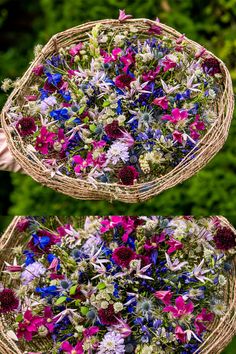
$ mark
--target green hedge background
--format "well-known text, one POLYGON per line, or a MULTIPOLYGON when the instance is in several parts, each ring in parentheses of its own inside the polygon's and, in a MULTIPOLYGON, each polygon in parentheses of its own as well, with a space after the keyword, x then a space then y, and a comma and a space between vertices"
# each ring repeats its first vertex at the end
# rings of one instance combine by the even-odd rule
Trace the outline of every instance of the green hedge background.
MULTIPOLYGON (((159 17, 161 21, 175 28, 212 51, 224 61, 230 70, 236 88, 236 0, 132 0, 10 0, 0 0, 0 82, 7 76, 13 79, 19 76, 25 71, 33 57, 33 47, 38 43, 45 44, 53 34, 75 25, 92 20, 107 18, 117 18, 119 8, 124 8, 135 17, 146 17, 152 19, 159 17)), ((60 194, 40 185, 27 176, 5 172, 0 172, 0 214, 5 215, 21 214, 68 215, 111 214, 137 214, 141 215, 164 214, 174 215, 179 214, 207 215, 220 214, 225 216, 236 225, 236 181, 235 177, 236 169, 236 144, 235 140, 236 128, 236 123, 234 118, 230 131, 230 135, 224 147, 211 163, 195 176, 172 189, 164 192, 160 195, 145 203, 126 205, 119 202, 110 203, 99 201, 78 201, 60 194)), ((236 353, 236 341, 224 353, 236 353)), ((1 217, 0 226, 3 230, 9 219, 1 217)), ((7 95, 0 93, 0 107, 4 104, 7 95)))

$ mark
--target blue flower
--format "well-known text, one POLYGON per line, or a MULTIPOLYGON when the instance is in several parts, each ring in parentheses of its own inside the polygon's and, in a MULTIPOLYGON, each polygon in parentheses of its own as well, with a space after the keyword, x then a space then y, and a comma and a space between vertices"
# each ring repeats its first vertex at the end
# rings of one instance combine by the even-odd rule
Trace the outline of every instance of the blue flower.
POLYGON ((71 100, 71 96, 69 91, 59 90, 59 92, 66 101, 69 102, 71 100))
POLYGON ((24 254, 26 258, 25 263, 26 266, 35 262, 34 256, 34 252, 28 250, 24 250, 26 251, 23 251, 23 255, 24 254))
MULTIPOLYGON (((53 259, 58 258, 53 254, 48 254, 47 259, 50 264, 53 260, 53 259)), ((58 264, 56 269, 59 270, 60 268, 60 260, 58 260, 58 264)))
POLYGON ((46 72, 46 73, 48 80, 49 83, 55 85, 56 87, 61 80, 62 78, 62 75, 58 73, 54 74, 49 73, 51 72, 46 72))
POLYGON ((40 294, 42 298, 49 297, 53 297, 58 295, 59 293, 59 291, 56 286, 53 285, 53 286, 44 287, 40 288, 41 287, 36 287, 35 291, 40 294))
POLYGON ((56 120, 61 121, 65 121, 69 119, 68 110, 65 108, 61 108, 63 109, 54 110, 50 112, 50 116, 56 120))
POLYGON ((50 242, 50 237, 46 236, 40 236, 40 238, 37 234, 33 234, 32 236, 34 245, 42 249, 44 249, 50 242))

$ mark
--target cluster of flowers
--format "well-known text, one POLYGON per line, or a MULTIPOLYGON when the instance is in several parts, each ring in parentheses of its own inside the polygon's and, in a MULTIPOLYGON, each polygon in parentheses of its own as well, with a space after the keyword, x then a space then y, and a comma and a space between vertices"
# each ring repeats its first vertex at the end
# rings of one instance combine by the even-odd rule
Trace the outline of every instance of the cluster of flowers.
MULTIPOLYGON (((146 31, 140 31, 131 23, 126 22, 124 27, 111 27, 105 24, 95 26, 88 35, 87 40, 65 48, 60 48, 57 55, 53 55, 33 69, 35 80, 25 96, 25 102, 10 108, 9 115, 13 124, 22 138, 27 149, 39 158, 52 175, 57 174, 107 183, 115 183, 130 185, 147 181, 171 171, 188 153, 196 151, 196 145, 214 123, 216 116, 214 108, 222 90, 222 76, 219 62, 208 54, 204 48, 197 51, 190 47, 183 34, 177 39, 165 34, 157 22, 146 31)), ((126 21, 130 16, 121 11, 119 21, 126 21)))
POLYGON ((6 263, 4 278, 0 291, 0 313, 5 314, 12 313, 13 323, 8 335, 17 340, 29 342, 33 346, 36 340, 48 339, 48 347, 45 353, 92 354, 113 354, 134 353, 138 354, 171 353, 179 353, 183 354, 197 352, 199 347, 203 342, 209 326, 215 317, 224 315, 227 309, 223 299, 225 285, 232 267, 231 258, 235 254, 236 246, 235 234, 217 218, 203 218, 197 220, 191 217, 130 217, 113 216, 109 217, 87 217, 83 228, 79 227, 77 218, 68 224, 55 227, 55 218, 22 218, 18 224, 19 238, 28 239, 25 247, 14 247, 15 258, 13 264, 6 263), (15 289, 10 286, 13 282, 15 289))

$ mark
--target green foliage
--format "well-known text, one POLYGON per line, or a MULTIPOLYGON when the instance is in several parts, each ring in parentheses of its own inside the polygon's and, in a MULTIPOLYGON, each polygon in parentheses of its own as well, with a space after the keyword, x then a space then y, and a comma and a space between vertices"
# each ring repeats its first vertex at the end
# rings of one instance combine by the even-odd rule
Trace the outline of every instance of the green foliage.
MULTIPOLYGON (((5 32, 0 58, 1 63, 0 72, 0 81, 5 77, 16 77, 21 75, 32 58, 33 47, 38 42, 44 45, 54 33, 87 21, 105 18, 117 18, 119 8, 124 8, 135 17, 144 17, 155 19, 157 15, 162 22, 175 28, 206 47, 222 59, 230 69, 233 80, 236 86, 236 41, 235 37, 236 29, 236 0, 200 0, 196 1, 186 0, 135 0, 131 1, 125 0, 48 0, 28 1, 6 0, 0 2, 2 8, 0 12, 0 30, 5 32)), ((141 215, 162 214, 190 214, 199 215, 222 214, 226 216, 236 225, 236 218, 235 208, 236 202, 236 161, 235 146, 236 124, 234 119, 230 132, 230 136, 223 150, 201 171, 195 176, 176 187, 167 191, 145 203, 130 205, 125 205, 119 202, 110 203, 102 201, 79 201, 62 195, 35 182, 28 176, 17 174, 11 174, 12 186, 8 186, 7 190, 1 188, 0 196, 2 209, 7 210, 7 194, 10 194, 10 214, 56 214, 60 215, 117 214, 137 214, 141 215)), ((7 186, 8 173, 0 173, 0 182, 2 186, 7 186)), ((233 345, 223 353, 228 354, 235 352, 233 345)), ((0 105, 4 102, 6 96, 0 95, 0 105)))

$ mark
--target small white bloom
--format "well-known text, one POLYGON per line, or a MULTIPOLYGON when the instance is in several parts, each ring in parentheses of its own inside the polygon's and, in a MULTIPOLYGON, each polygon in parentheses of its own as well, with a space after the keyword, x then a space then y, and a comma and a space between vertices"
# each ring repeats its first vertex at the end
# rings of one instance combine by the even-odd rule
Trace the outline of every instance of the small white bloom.
POLYGON ((113 331, 106 333, 103 339, 100 343, 97 354, 124 354, 125 352, 124 338, 118 333, 114 331, 113 331))
POLYGON ((119 160, 123 160, 121 161, 126 162, 129 158, 128 146, 125 144, 120 142, 116 142, 114 143, 113 143, 107 152, 106 156, 108 160, 108 162, 112 163, 113 165, 117 164, 119 160))

